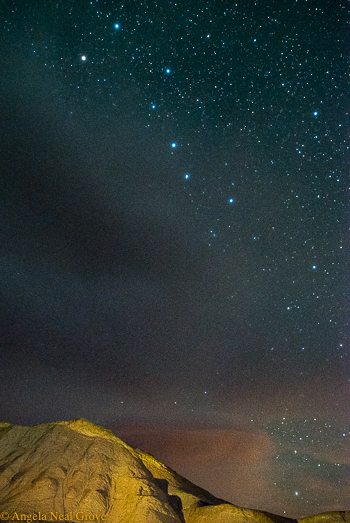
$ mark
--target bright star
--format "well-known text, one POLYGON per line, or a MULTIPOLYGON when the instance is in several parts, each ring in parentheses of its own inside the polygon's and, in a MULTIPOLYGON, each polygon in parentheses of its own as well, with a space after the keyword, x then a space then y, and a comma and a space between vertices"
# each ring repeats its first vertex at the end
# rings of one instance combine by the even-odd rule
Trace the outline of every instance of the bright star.
POLYGON ((189 179, 189 174, 185 174, 184 178, 185 176, 185 179, 189 179))
POLYGON ((166 71, 167 74, 170 74, 171 70, 172 69, 167 68, 166 71))
POLYGON ((316 265, 313 265, 312 268, 315 269, 316 269, 316 265))
POLYGON ((156 105, 152 105, 152 109, 155 109, 156 105))
POLYGON ((115 29, 119 29, 120 25, 117 23, 114 25, 115 29))
POLYGON ((86 61, 87 57, 84 55, 80 57, 82 58, 81 59, 82 61, 86 61))
POLYGON ((229 198, 229 203, 233 203, 234 201, 234 200, 232 197, 230 200, 229 198))
POLYGON ((173 142, 172 144, 171 142, 171 147, 174 148, 178 147, 177 146, 177 143, 173 142))
POLYGON ((312 114, 315 116, 319 115, 318 114, 318 112, 316 111, 312 114))

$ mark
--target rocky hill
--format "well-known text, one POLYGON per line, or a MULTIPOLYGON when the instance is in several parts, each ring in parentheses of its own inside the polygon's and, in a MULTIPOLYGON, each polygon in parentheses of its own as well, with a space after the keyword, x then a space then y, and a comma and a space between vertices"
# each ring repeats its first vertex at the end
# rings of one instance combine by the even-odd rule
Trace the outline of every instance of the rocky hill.
MULTIPOLYGON (((63 521, 70 522, 89 521, 114 523, 290 523, 298 521, 261 511, 242 508, 217 498, 184 478, 143 451, 130 447, 110 431, 84 420, 44 424, 32 427, 23 427, 0 422, 0 521, 63 521)), ((298 520, 303 523, 350 523, 350 511, 326 513, 298 520)))

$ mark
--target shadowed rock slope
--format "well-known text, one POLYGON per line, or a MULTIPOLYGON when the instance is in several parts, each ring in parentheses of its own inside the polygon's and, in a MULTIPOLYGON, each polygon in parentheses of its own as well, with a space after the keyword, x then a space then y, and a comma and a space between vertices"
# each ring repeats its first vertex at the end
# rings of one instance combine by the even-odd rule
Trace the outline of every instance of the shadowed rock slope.
MULTIPOLYGON (((84 420, 60 422, 30 427, 15 426, 5 423, 0 423, 0 520, 16 521, 25 519, 29 522, 37 520, 56 521, 102 521, 112 523, 291 523, 295 520, 260 511, 241 508, 219 499, 185 479, 150 455, 127 445, 111 432, 84 420)), ((301 519, 302 523, 350 523, 350 512, 333 512, 301 519)))

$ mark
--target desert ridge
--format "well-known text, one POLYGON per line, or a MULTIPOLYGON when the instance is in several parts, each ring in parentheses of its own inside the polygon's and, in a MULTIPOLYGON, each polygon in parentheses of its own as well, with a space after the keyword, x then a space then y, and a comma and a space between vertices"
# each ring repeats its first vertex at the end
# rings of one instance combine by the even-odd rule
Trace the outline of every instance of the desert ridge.
POLYGON ((111 432, 84 419, 26 427, 4 423, 0 423, 0 520, 5 521, 67 521, 71 522, 90 521, 112 523, 288 523, 299 521, 305 523, 350 523, 350 511, 325 513, 297 520, 261 511, 239 507, 216 497, 187 480, 149 454, 128 445, 111 432))

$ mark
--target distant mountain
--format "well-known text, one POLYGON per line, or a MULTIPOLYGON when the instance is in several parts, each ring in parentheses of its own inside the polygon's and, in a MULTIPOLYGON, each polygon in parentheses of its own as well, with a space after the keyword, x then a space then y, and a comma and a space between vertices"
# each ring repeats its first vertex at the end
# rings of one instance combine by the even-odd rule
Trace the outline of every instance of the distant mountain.
POLYGON ((217 498, 184 478, 143 451, 130 447, 108 430, 82 419, 75 421, 51 423, 30 427, 23 427, 0 422, 0 521, 64 521, 69 522, 90 521, 112 523, 288 523, 299 521, 305 523, 350 523, 350 512, 331 512, 296 520, 261 511, 242 508, 217 498))

